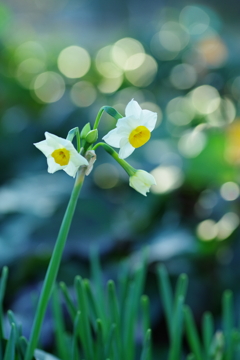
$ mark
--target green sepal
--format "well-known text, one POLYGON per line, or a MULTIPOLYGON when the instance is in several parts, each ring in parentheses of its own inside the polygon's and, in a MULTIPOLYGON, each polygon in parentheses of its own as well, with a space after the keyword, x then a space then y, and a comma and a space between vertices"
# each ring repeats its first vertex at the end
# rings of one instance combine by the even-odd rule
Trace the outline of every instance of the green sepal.
POLYGON ((96 142, 98 138, 98 130, 96 129, 89 131, 88 134, 87 134, 85 139, 87 143, 92 144, 96 142))
POLYGON ((112 107, 108 106, 104 106, 103 109, 104 107, 104 111, 117 120, 123 117, 117 110, 112 107))
POLYGON ((83 128, 81 131, 81 138, 84 139, 85 139, 87 135, 91 130, 91 128, 90 123, 87 123, 83 128))

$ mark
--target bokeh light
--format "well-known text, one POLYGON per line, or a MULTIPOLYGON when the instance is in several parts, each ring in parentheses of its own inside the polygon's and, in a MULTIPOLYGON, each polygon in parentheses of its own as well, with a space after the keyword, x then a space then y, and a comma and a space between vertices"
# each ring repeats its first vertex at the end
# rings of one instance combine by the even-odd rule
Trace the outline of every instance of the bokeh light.
POLYGON ((208 29, 210 22, 210 18, 206 12, 201 8, 197 6, 186 6, 181 10, 179 18, 180 22, 184 27, 188 29, 188 32, 192 35, 198 35, 202 34, 208 29))
POLYGON ((221 101, 219 93, 215 88, 209 85, 203 85, 198 87, 191 92, 191 97, 193 106, 194 106, 199 113, 204 114, 209 114, 215 111, 219 106, 221 101))
POLYGON ((160 166, 156 168, 150 173, 154 176, 154 177, 156 181, 156 185, 151 186, 151 191, 156 194, 160 194, 169 192, 175 189, 176 189, 182 185, 184 178, 183 172, 182 171, 179 167, 175 166, 160 166))
POLYGON ((228 201, 232 201, 236 200, 239 196, 240 192, 240 188, 239 188, 238 184, 237 184, 233 182, 226 182, 221 186, 220 191, 222 198, 228 201))
POLYGON ((200 239, 204 241, 210 241, 216 238, 218 234, 218 229, 217 225, 215 221, 210 219, 209 219, 202 221, 197 227, 197 234, 200 239))
POLYGON ((135 86, 140 87, 145 87, 151 84, 153 81, 157 73, 158 67, 157 63, 153 57, 149 55, 147 55, 139 54, 135 56, 142 59, 140 60, 144 59, 142 62, 136 61, 137 64, 141 64, 136 68, 132 70, 127 70, 125 73, 126 77, 130 83, 131 83, 135 86))
POLYGON ((58 101, 63 95, 65 91, 65 84, 63 78, 58 74, 54 72, 50 71, 48 72, 44 72, 37 76, 34 82, 33 86, 34 92, 38 99, 46 103, 50 103, 58 101))
POLYGON ((99 165, 95 168, 93 176, 94 176, 94 180, 97 185, 98 186, 103 189, 110 189, 117 185, 117 184, 119 180, 119 174, 117 168, 113 165, 108 163, 104 163, 104 164, 99 165))
POLYGON ((88 71, 90 67, 91 63, 91 59, 89 54, 84 48, 77 46, 70 46, 62 50, 58 57, 58 67, 59 69, 66 77, 71 78, 79 78, 84 76, 88 71))
POLYGON ((97 95, 97 91, 93 84, 89 82, 85 81, 79 81, 73 85, 71 89, 70 96, 72 101, 76 106, 83 107, 87 107, 91 105, 96 99, 97 95))
POLYGON ((190 88, 196 83, 197 79, 197 75, 196 71, 193 66, 186 64, 179 64, 174 67, 171 71, 170 76, 170 80, 174 87, 181 90, 189 89, 190 88))

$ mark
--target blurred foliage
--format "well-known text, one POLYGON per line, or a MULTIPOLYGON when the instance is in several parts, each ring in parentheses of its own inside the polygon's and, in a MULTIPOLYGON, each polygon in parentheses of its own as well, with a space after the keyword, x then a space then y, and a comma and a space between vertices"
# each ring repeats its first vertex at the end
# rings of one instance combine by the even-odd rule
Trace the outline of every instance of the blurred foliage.
MULTIPOLYGON (((239 109, 240 82, 238 24, 232 21, 228 11, 221 15, 209 6, 187 4, 169 7, 151 1, 148 10, 144 6, 135 11, 134 2, 122 2, 114 16, 103 0, 102 7, 94 2, 42 1, 0 3, 0 167, 0 266, 7 265, 11 268, 9 286, 4 306, 13 310, 22 322, 24 335, 28 337, 36 302, 37 292, 40 288, 72 186, 72 180, 61 172, 51 175, 47 174, 45 158, 31 144, 42 140, 45 130, 65 138, 70 128, 81 127, 88 121, 93 124, 98 111, 104 105, 114 106, 123 115, 126 104, 133 98, 144 108, 157 112, 159 121, 150 141, 132 155, 129 161, 135 167, 151 171, 158 182, 146 199, 128 186, 128 177, 102 149, 97 152, 98 159, 92 173, 85 182, 63 259, 59 278, 69 284, 77 273, 84 277, 89 275, 89 253, 92 248, 97 248, 103 260, 105 279, 116 278, 120 264, 127 259, 134 264, 143 245, 148 245, 150 256, 145 293, 149 294, 153 326, 157 331, 165 325, 157 302, 155 265, 164 261, 174 283, 181 272, 189 274, 191 281, 187 300, 193 310, 198 327, 203 310, 211 310, 216 317, 220 316, 220 293, 228 287, 236 293, 236 313, 239 309, 239 287, 240 273, 238 262, 240 253, 239 234, 239 186, 240 132, 239 109)), ((105 114, 100 125, 100 138, 116 125, 111 117, 105 114)), ((52 327, 51 320, 47 316, 42 341, 48 347, 52 327)))

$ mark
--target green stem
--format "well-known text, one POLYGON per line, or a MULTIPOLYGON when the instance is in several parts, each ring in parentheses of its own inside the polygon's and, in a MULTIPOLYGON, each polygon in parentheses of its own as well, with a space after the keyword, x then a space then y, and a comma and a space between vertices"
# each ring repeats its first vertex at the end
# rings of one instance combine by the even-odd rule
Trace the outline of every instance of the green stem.
POLYGON ((93 129, 97 129, 102 115, 105 109, 105 107, 102 107, 99 111, 96 118, 93 128, 93 129))
POLYGON ((33 355, 37 345, 41 329, 42 324, 45 314, 46 310, 55 282, 57 275, 66 241, 76 206, 78 198, 84 179, 85 175, 86 167, 82 167, 78 172, 74 187, 62 222, 53 252, 51 258, 45 278, 39 300, 35 317, 31 333, 30 338, 24 360, 32 360, 33 355))
POLYGON ((106 143, 100 142, 101 143, 97 143, 92 149, 92 150, 96 150, 99 146, 103 147, 123 168, 128 174, 130 176, 134 175, 136 173, 136 169, 135 169, 131 166, 124 160, 119 158, 118 153, 114 150, 113 150, 111 146, 107 145, 106 143))

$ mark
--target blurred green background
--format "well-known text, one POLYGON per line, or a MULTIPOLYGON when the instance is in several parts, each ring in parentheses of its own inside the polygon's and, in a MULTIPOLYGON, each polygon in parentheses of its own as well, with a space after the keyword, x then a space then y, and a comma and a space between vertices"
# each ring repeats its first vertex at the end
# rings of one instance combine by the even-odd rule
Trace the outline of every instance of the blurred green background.
MULTIPOLYGON (((102 150, 98 148, 94 170, 85 181, 65 251, 59 278, 71 285, 76 274, 89 277, 89 254, 92 249, 99 250, 106 280, 119 276, 120 263, 127 262, 133 267, 137 266, 142 249, 147 246, 149 250, 148 280, 145 292, 150 296, 153 330, 157 334, 161 333, 163 344, 166 339, 162 310, 158 300, 155 271, 157 263, 165 263, 174 283, 180 273, 185 272, 191 277, 187 302, 192 306, 197 322, 205 310, 211 310, 218 319, 221 304, 220 295, 225 288, 234 289, 237 315, 240 306, 239 229, 239 200, 240 124, 239 113, 240 79, 239 2, 232 0, 227 2, 209 1, 125 1, 11 0, 0 3, 0 222, 0 264, 10 266, 10 278, 5 308, 11 308, 22 323, 24 334, 28 336, 33 317, 37 297, 74 181, 63 172, 48 175, 45 158, 32 144, 43 140, 45 130, 65 138, 71 128, 93 122, 101 105, 111 105, 123 114, 127 104, 133 97, 143 108, 158 112, 158 123, 149 142, 134 152, 128 160, 134 167, 151 172, 156 178, 157 184, 146 199, 129 187, 127 174, 102 150)), ((115 126, 115 121, 105 113, 100 124, 100 138, 115 126)), ((51 346, 52 332, 50 315, 46 320, 42 341, 45 347, 51 346)))

